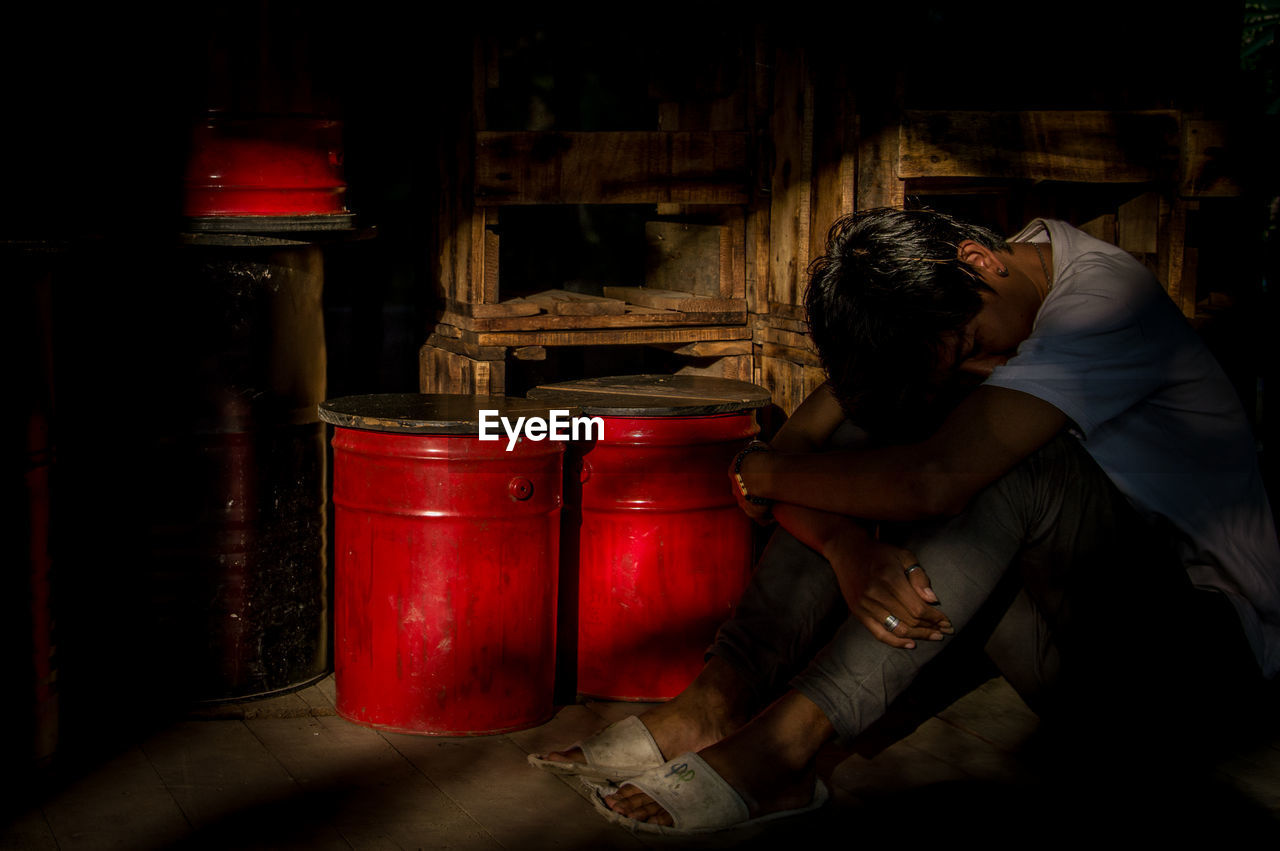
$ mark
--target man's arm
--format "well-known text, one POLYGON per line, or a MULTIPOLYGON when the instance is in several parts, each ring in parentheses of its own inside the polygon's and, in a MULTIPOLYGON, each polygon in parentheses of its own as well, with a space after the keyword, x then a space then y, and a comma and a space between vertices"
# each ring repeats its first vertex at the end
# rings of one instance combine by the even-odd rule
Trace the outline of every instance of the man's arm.
POLYGON ((787 420, 770 442, 771 449, 781 452, 814 452, 820 450, 845 419, 845 414, 826 383, 823 383, 808 396, 787 420))
POLYGON ((982 385, 958 405, 934 435, 920 443, 859 450, 812 453, 785 451, 753 453, 745 458, 740 472, 751 495, 852 517, 896 521, 959 513, 974 495, 1054 437, 1067 423, 1067 419, 1056 407, 1027 393, 982 385))

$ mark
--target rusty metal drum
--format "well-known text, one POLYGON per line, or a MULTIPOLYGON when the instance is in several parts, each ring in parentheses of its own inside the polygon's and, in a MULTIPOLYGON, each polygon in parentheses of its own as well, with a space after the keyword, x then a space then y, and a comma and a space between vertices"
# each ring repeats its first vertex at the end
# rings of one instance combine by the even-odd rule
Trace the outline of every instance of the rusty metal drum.
POLYGON ((560 521, 563 443, 547 439, 481 440, 482 416, 546 418, 547 406, 526 400, 484 396, 387 394, 334 399, 320 405, 321 418, 334 426, 333 495, 335 514, 335 680, 337 713, 350 721, 386 730, 433 735, 484 735, 542 724, 553 712, 558 542, 560 521))
POLYGON ((576 690, 582 694, 617 700, 663 700, 680 693, 703 666, 703 654, 746 586, 753 563, 752 524, 739 508, 726 472, 734 456, 758 431, 754 411, 770 402, 768 391, 746 382, 698 376, 644 375, 573 381, 537 387, 527 395, 544 403, 577 405, 583 416, 600 417, 603 436, 571 444, 566 464, 566 508, 561 581, 576 591, 576 600, 563 594, 561 605, 577 611, 576 629, 561 624, 561 642, 577 639, 576 690))
POLYGON ((146 416, 147 453, 136 474, 147 497, 149 560, 140 592, 145 595, 150 636, 141 636, 149 662, 166 671, 166 697, 212 703, 265 697, 301 688, 323 678, 330 671, 325 427, 316 411, 326 394, 323 248, 317 243, 220 234, 215 240, 185 239, 174 249, 170 288, 155 295, 168 320, 149 330, 148 378, 158 389, 140 403, 138 417, 146 416))

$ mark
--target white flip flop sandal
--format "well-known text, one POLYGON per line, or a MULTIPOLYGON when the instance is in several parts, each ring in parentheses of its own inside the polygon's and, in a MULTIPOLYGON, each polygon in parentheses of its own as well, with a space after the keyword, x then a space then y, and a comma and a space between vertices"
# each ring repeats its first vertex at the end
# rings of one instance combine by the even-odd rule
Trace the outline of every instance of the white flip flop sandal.
POLYGON ((648 729, 637 716, 629 716, 585 740, 570 746, 580 748, 586 759, 585 763, 559 761, 546 759, 545 755, 529 754, 528 761, 531 765, 558 774, 578 776, 589 780, 606 781, 610 783, 623 781, 663 764, 663 756, 648 729))
POLYGON ((812 800, 804 807, 766 814, 752 819, 746 804, 736 790, 695 753, 686 753, 656 768, 627 780, 617 786, 596 788, 591 802, 606 819, 634 831, 673 835, 699 834, 751 827, 767 822, 813 811, 824 805, 830 796, 822 780, 817 779, 812 800), (625 785, 634 786, 647 794, 672 816, 674 824, 670 827, 634 820, 611 810, 603 799, 625 785))

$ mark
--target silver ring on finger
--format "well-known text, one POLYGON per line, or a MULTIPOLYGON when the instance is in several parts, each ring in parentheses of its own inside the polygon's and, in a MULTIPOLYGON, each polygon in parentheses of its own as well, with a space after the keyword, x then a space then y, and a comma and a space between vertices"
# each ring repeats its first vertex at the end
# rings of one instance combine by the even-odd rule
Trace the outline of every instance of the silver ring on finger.
POLYGON ((922 570, 922 566, 917 563, 907 568, 904 572, 908 578, 911 574, 911 573, 918 570, 922 570))
POLYGON ((891 614, 889 614, 884 618, 883 623, 886 629, 891 632, 895 630, 899 626, 900 622, 899 618, 891 614))

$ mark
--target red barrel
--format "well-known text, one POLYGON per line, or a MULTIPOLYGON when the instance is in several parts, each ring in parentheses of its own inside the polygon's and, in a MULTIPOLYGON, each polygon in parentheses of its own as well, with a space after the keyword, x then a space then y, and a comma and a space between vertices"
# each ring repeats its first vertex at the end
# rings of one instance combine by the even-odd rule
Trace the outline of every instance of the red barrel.
POLYGON ((702 668, 704 653, 746 586, 753 564, 752 525, 737 505, 726 471, 734 456, 758 431, 753 410, 769 403, 769 392, 750 383, 705 377, 648 375, 583 380, 539 387, 528 395, 546 403, 574 404, 587 416, 599 416, 603 422, 603 438, 575 445, 569 462, 581 484, 579 498, 569 480, 567 517, 580 512, 580 525, 565 530, 564 551, 578 562, 563 566, 565 576, 577 575, 577 691, 583 694, 618 700, 662 700, 679 694, 702 668))
POLYGON ((335 678, 338 714, 354 722, 393 731, 439 735, 478 735, 504 732, 539 725, 553 714, 558 541, 561 504, 563 443, 520 439, 509 451, 506 435, 496 441, 481 441, 477 435, 479 412, 488 409, 510 418, 546 415, 546 405, 499 397, 393 394, 336 399, 321 404, 321 418, 334 425, 335 587, 335 678))
POLYGON ((184 184, 184 216, 245 216, 328 215, 345 213, 346 186, 342 165, 343 152, 341 123, 334 120, 293 115, 239 116, 213 112, 194 125, 184 184))

